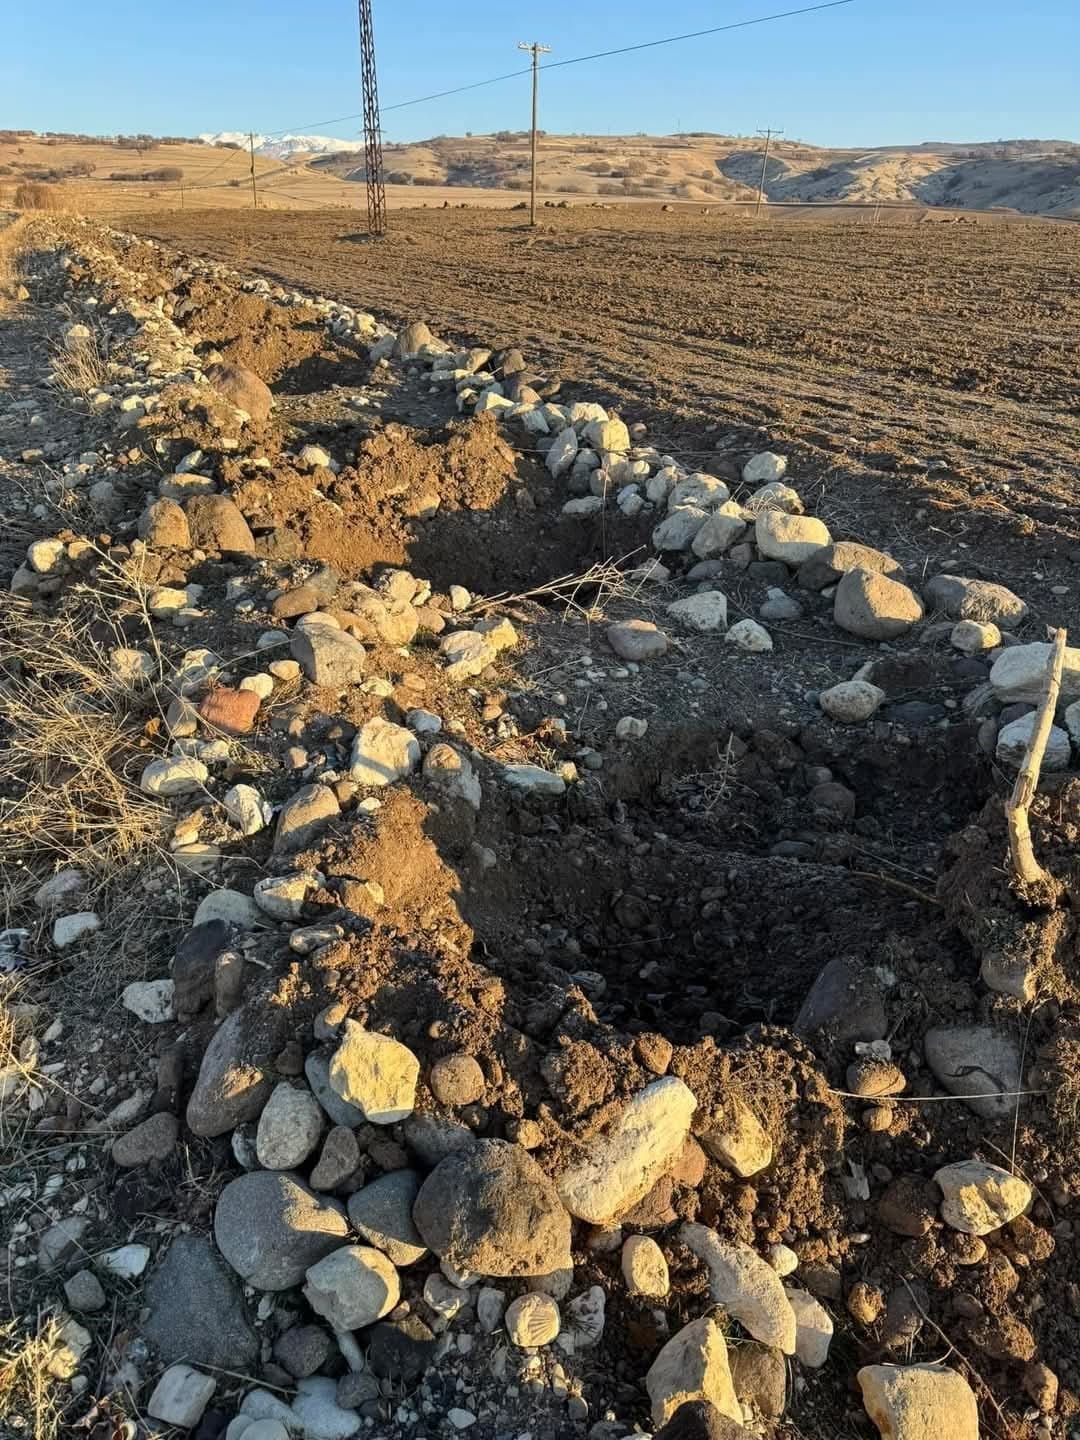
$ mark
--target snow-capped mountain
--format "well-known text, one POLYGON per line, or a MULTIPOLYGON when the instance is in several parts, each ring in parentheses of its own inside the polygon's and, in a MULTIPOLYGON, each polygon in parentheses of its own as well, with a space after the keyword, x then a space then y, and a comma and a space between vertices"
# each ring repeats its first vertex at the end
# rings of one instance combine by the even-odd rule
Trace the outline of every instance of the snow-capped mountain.
MULTIPOLYGON (((254 136, 256 154, 282 159, 297 153, 335 153, 353 151, 362 147, 361 138, 344 139, 313 135, 286 135, 273 137, 258 134, 254 136)), ((246 147, 248 143, 248 132, 201 133, 197 138, 207 144, 233 143, 246 147)))

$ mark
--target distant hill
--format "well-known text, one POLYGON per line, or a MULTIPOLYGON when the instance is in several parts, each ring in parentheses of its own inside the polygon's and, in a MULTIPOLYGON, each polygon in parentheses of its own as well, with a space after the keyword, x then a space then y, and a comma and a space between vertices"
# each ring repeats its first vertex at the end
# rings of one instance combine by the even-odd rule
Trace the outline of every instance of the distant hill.
MULTIPOLYGON (((916 146, 836 150, 790 141, 773 144, 766 169, 765 194, 771 202, 895 204, 929 205, 969 209, 1010 208, 1027 214, 1080 215, 1080 144, 1049 140, 1004 140, 966 144, 924 142, 916 146)), ((538 168, 541 188, 548 193, 666 200, 727 201, 751 198, 756 192, 763 158, 759 139, 695 134, 657 137, 544 136, 538 168)), ((439 137, 409 145, 385 145, 384 158, 388 182, 422 187, 459 186, 523 191, 528 188, 529 152, 527 132, 501 132, 485 136, 439 137)), ((364 155, 354 146, 312 159, 310 167, 352 181, 364 181, 364 155)))

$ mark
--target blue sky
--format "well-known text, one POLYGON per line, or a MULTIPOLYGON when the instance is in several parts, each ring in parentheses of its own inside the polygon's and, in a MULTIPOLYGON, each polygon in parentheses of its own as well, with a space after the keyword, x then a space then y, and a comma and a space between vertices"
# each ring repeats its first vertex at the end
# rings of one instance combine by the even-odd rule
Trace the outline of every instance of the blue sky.
MULTIPOLYGON (((765 124, 781 127, 789 137, 826 144, 872 144, 1013 137, 1080 139, 1080 2, 1060 0, 857 0, 842 8, 554 71, 542 78, 541 125, 558 132, 664 133, 677 129, 748 133, 765 124)), ((312 125, 360 109, 355 0, 103 0, 6 0, 5 45, 0 58, 0 126, 86 131, 191 134, 207 130, 316 130, 348 138, 359 124, 312 125)), ((374 0, 383 106, 515 69, 523 61, 515 42, 536 39, 551 45, 554 60, 766 14, 801 0, 681 0, 664 7, 651 0, 549 0, 542 6, 455 6, 406 0, 374 0)), ((529 92, 524 77, 435 102, 383 113, 386 138, 393 140, 526 126, 529 92)))

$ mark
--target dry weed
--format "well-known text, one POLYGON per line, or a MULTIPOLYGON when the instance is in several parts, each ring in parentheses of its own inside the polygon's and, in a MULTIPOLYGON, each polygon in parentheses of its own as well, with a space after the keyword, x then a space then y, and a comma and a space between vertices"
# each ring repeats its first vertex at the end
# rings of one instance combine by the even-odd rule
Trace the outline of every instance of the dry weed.
POLYGON ((64 1346, 60 1325, 55 1317, 48 1317, 35 1334, 27 1335, 14 1320, 0 1328, 0 1422, 5 1428, 1 1433, 30 1440, 58 1440, 63 1420, 60 1379, 53 1373, 64 1346))
POLYGON ((80 611, 62 611, 51 616, 36 615, 27 603, 11 601, 0 678, 0 726, 3 732, 3 754, 0 760, 0 844, 8 869, 8 906, 16 911, 42 879, 61 866, 77 866, 103 882, 112 881, 160 842, 168 815, 163 803, 139 791, 138 778, 147 756, 141 743, 147 712, 154 707, 153 691, 133 690, 109 670, 108 650, 92 634, 92 620, 80 611))
POLYGON ((90 335, 55 346, 52 361, 52 382, 55 387, 86 397, 109 383, 109 371, 107 355, 103 353, 101 343, 96 333, 91 330, 90 335))
POLYGON ((19 217, 0 231, 0 314, 15 296, 19 284, 18 273, 18 260, 27 244, 27 236, 28 226, 25 217, 19 217))

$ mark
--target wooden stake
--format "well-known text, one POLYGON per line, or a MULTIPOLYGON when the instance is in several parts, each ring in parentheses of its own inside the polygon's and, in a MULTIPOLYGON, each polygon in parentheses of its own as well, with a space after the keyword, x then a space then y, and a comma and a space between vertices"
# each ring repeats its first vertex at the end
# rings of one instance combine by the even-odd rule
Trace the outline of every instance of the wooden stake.
POLYGON ((1025 886, 1041 885, 1056 888, 1055 880, 1039 863, 1034 854, 1029 823, 1029 810, 1037 791, 1041 766, 1055 713, 1061 685, 1067 631, 1061 627, 1055 633, 1047 668, 1044 691, 1022 765, 1019 771, 1006 809, 1011 863, 1015 879, 1025 886))

